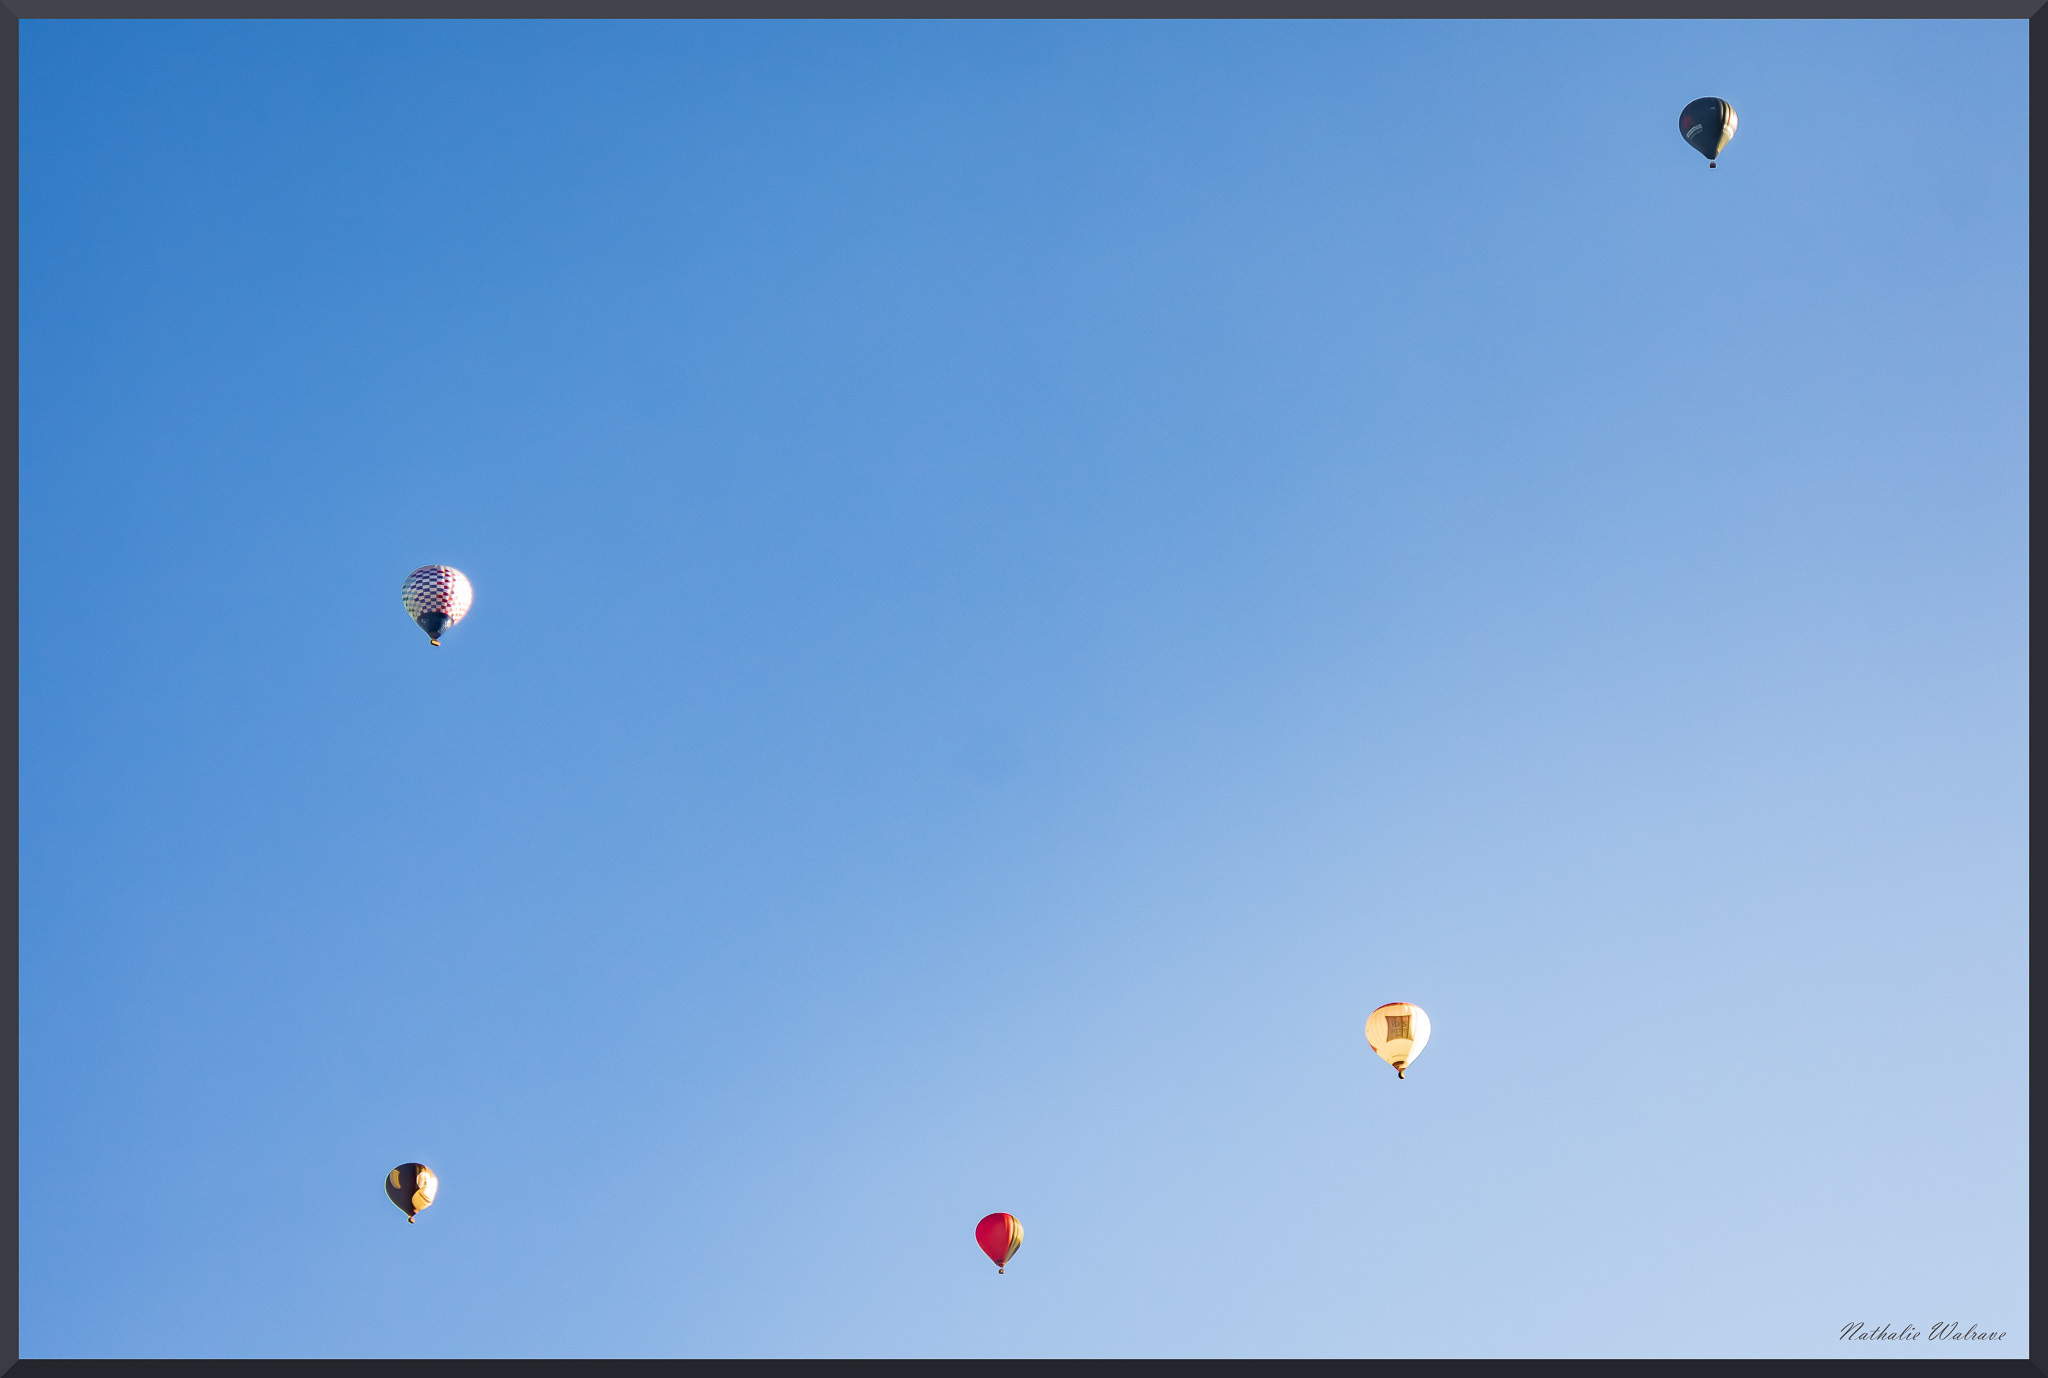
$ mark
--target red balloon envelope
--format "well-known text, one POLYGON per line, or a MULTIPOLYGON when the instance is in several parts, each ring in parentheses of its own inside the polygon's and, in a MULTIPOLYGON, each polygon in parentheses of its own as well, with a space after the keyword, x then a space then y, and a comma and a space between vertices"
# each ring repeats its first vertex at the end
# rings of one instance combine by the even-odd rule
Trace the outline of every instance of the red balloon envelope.
POLYGON ((1021 1246, 1023 1230, 1019 1221, 1007 1213, 998 1212, 984 1217, 976 1226, 976 1239, 979 1246, 997 1265, 999 1274, 1021 1246))

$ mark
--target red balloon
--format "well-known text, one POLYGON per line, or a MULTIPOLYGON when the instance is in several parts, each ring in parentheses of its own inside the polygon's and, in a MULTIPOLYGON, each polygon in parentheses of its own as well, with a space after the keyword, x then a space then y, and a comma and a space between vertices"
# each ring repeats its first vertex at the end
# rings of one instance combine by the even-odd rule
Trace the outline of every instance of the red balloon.
POLYGON ((998 1212, 984 1217, 976 1227, 976 1239, 979 1246, 997 1265, 999 1273, 1003 1272, 1004 1265, 1012 1258, 1021 1246, 1023 1233, 1020 1221, 1007 1213, 998 1212))

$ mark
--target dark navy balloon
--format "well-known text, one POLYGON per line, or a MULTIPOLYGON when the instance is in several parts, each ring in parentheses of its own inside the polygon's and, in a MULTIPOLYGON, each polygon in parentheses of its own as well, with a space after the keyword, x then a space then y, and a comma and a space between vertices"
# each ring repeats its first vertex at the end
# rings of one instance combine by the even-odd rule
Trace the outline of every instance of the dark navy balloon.
POLYGON ((1687 143, 1709 160, 1710 168, 1716 167, 1718 156, 1736 132, 1737 114, 1729 103, 1718 98, 1706 97, 1691 102, 1680 112, 1679 131, 1687 143))

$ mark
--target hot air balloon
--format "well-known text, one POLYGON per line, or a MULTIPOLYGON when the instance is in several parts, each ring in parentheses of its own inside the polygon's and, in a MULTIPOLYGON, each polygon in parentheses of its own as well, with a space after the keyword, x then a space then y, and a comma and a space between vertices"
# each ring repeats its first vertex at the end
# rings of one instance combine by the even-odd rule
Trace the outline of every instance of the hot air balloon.
POLYGON ((977 1244, 997 1265, 999 1274, 1004 1271, 1004 1266, 1020 1248, 1023 1234, 1020 1222, 1014 1216, 999 1212, 984 1217, 978 1224, 975 1231, 977 1244))
POLYGON ((431 645, 439 646, 442 633, 460 622, 469 610, 473 600, 473 591, 469 581, 460 571, 444 565, 429 565, 413 570, 402 583, 401 599, 407 613, 429 636, 431 645))
POLYGON ((1430 1020, 1420 1007, 1404 1002, 1392 1002, 1372 1011, 1365 1026, 1366 1036, 1374 1051, 1395 1069, 1399 1078, 1405 1079, 1405 1069, 1422 1050, 1430 1035, 1430 1020))
POLYGON ((1679 131, 1687 143, 1709 159, 1710 168, 1716 167, 1718 156, 1736 132, 1737 117, 1732 105, 1718 98, 1707 97, 1695 100, 1684 107, 1679 116, 1679 131))
POLYGON ((431 1206, 438 1188, 437 1176, 427 1167, 419 1163, 405 1163, 391 1170, 386 1181, 386 1194, 407 1216, 409 1223, 415 1221, 417 1213, 431 1206))

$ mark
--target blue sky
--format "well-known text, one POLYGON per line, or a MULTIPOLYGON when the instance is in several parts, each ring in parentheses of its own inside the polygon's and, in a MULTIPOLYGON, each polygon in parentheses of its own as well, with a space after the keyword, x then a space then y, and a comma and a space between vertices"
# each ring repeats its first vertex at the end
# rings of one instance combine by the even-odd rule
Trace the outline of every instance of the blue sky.
POLYGON ((23 23, 21 55, 21 1330, 24 1355, 1841 1355, 1843 1324, 1964 1322, 2026 1353, 2027 68, 2024 24, 23 23), (476 609, 435 651, 398 606, 402 576, 429 561, 469 573, 476 609), (1427 1008, 1434 1039, 1404 1083, 1369 1053, 1364 1016, 1394 998, 1427 1008), (1677 138, 1678 108, 1709 93, 1736 105, 1741 130, 1714 172, 1677 138), (440 1202, 408 1228, 379 1181, 412 1158, 442 1174, 440 1202), (1024 1221, 1024 1249, 999 1278, 971 1237, 994 1209, 1024 1221))

